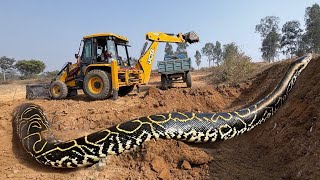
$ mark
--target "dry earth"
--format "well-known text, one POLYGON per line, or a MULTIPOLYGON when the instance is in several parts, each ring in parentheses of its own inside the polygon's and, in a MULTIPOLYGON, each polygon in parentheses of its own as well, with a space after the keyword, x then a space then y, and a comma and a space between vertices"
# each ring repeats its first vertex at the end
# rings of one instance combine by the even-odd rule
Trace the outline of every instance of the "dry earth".
POLYGON ((59 101, 51 100, 36 100, 30 101, 25 99, 24 85, 18 84, 0 85, 0 167, 0 179, 137 179, 275 179, 315 179, 320 176, 320 150, 319 145, 320 125, 319 121, 320 115, 320 71, 316 68, 320 66, 320 59, 314 59, 299 78, 288 99, 278 113, 265 123, 245 134, 228 141, 216 143, 192 145, 172 140, 161 140, 147 142, 141 149, 118 156, 110 156, 107 160, 105 167, 95 166, 74 170, 53 169, 41 166, 22 151, 20 146, 12 138, 12 132, 11 114, 16 106, 25 102, 32 102, 42 106, 52 125, 52 129, 59 139, 66 140, 78 137, 138 117, 152 114, 176 111, 208 112, 227 111, 245 106, 255 102, 270 92, 280 80, 288 65, 288 61, 274 64, 265 68, 246 81, 233 85, 226 84, 217 86, 206 82, 211 72, 192 72, 193 84, 192 89, 184 88, 183 84, 165 91, 158 89, 160 78, 156 73, 152 77, 152 82, 139 93, 134 92, 125 97, 121 97, 117 100, 90 101, 83 95, 73 98, 59 101))

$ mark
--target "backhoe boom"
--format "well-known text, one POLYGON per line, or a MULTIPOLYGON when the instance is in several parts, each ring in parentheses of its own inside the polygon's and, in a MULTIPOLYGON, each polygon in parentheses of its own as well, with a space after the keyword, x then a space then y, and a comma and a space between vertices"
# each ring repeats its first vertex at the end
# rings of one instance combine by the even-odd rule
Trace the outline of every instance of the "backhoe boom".
POLYGON ((152 68, 152 64, 153 64, 156 52, 158 48, 159 42, 178 43, 185 43, 187 42, 191 44, 197 42, 199 42, 199 38, 195 32, 189 32, 185 34, 180 33, 176 35, 159 32, 148 32, 146 35, 146 39, 152 42, 148 49, 141 57, 136 65, 136 68, 139 69, 143 70, 144 74, 143 72, 141 79, 142 79, 142 84, 146 84, 149 82, 152 68))

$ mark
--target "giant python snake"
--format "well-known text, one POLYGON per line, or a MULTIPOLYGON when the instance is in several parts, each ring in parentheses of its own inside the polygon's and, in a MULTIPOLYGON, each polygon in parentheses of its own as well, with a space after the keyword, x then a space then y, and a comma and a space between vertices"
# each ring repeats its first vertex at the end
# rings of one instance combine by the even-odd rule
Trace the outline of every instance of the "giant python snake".
POLYGON ((111 127, 88 135, 83 137, 65 142, 60 142, 53 138, 48 138, 43 134, 50 133, 50 126, 45 115, 40 107, 32 103, 23 104, 17 107, 13 115, 13 128, 24 149, 41 164, 59 168, 73 168, 91 165, 98 162, 109 155, 122 153, 125 151, 141 146, 146 140, 163 138, 166 139, 174 139, 191 142, 211 142, 229 139, 250 130, 272 116, 284 102, 293 86, 297 78, 310 61, 313 55, 309 54, 298 59, 291 63, 285 75, 277 86, 271 93, 261 100, 252 105, 242 109, 231 112, 208 113, 174 112, 166 114, 152 115, 138 118, 111 127))

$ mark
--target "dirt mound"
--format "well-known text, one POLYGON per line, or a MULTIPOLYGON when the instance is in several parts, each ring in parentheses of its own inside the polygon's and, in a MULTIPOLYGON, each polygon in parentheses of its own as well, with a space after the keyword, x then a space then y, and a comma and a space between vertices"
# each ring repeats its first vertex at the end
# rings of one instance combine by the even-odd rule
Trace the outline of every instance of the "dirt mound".
MULTIPOLYGON (((320 66, 320 57, 311 61, 310 63, 298 79, 296 84, 284 105, 280 109, 274 116, 265 123, 259 126, 253 130, 229 141, 223 142, 210 147, 210 151, 213 155, 215 159, 210 166, 210 176, 224 178, 226 174, 226 169, 228 169, 228 176, 231 178, 249 179, 262 177, 266 178, 305 179, 313 179, 320 176, 320 143, 319 139, 320 133, 320 81, 320 71, 316 68, 320 66)), ((247 92, 243 93, 239 99, 242 101, 252 95, 254 99, 259 98, 271 90, 275 86, 269 86, 265 84, 276 84, 282 75, 288 63, 286 62, 274 66, 259 75, 247 92)))
MULTIPOLYGON (((320 155, 319 140, 320 126, 319 122, 320 114, 319 106, 320 102, 320 72, 316 70, 320 65, 320 58, 312 61, 299 78, 288 99, 276 115, 263 124, 243 135, 224 142, 189 146, 185 143, 172 140, 151 141, 143 145, 141 149, 118 156, 110 156, 106 161, 106 167, 96 166, 70 171, 45 168, 29 158, 12 140, 11 113, 16 106, 29 100, 9 100, 0 102, 0 151, 2 155, 1 161, 0 179, 11 178, 72 179, 202 179, 225 178, 234 179, 281 178, 304 178, 308 179, 320 176, 320 155)), ((255 77, 240 83, 231 85, 225 84, 217 86, 208 85, 198 77, 202 74, 196 71, 194 81, 196 86, 190 89, 186 88, 174 88, 164 91, 157 89, 159 77, 155 75, 155 81, 150 83, 151 87, 144 92, 132 93, 128 96, 119 98, 119 100, 90 101, 83 96, 71 99, 60 101, 37 100, 31 101, 42 106, 52 125, 52 129, 58 138, 64 140, 76 138, 128 120, 147 115, 178 111, 207 112, 232 110, 253 103, 270 92, 280 80, 290 62, 287 61, 275 64, 262 72, 257 73, 255 77)))

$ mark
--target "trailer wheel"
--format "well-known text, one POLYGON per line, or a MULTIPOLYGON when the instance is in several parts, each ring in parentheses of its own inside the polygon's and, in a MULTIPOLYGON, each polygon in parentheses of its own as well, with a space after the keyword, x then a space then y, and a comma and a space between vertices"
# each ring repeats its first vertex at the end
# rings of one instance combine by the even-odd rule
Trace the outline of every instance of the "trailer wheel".
POLYGON ((88 95, 91 99, 98 100, 104 99, 108 98, 111 94, 112 90, 111 76, 110 74, 105 72, 106 71, 98 70, 93 70, 89 72, 88 72, 84 79, 83 91, 84 91, 86 95, 88 95))
POLYGON ((161 77, 161 82, 162 88, 163 90, 167 90, 168 88, 168 80, 166 75, 164 74, 162 74, 161 77))
POLYGON ((59 80, 55 81, 50 84, 50 92, 53 99, 62 99, 66 98, 67 94, 68 94, 68 90, 67 85, 63 82, 59 80))
POLYGON ((186 84, 189 89, 192 85, 191 74, 189 71, 186 73, 186 79, 185 77, 186 81, 186 84))
POLYGON ((134 87, 134 85, 130 86, 127 86, 119 87, 119 91, 118 92, 119 96, 124 96, 128 94, 133 91, 134 87))

